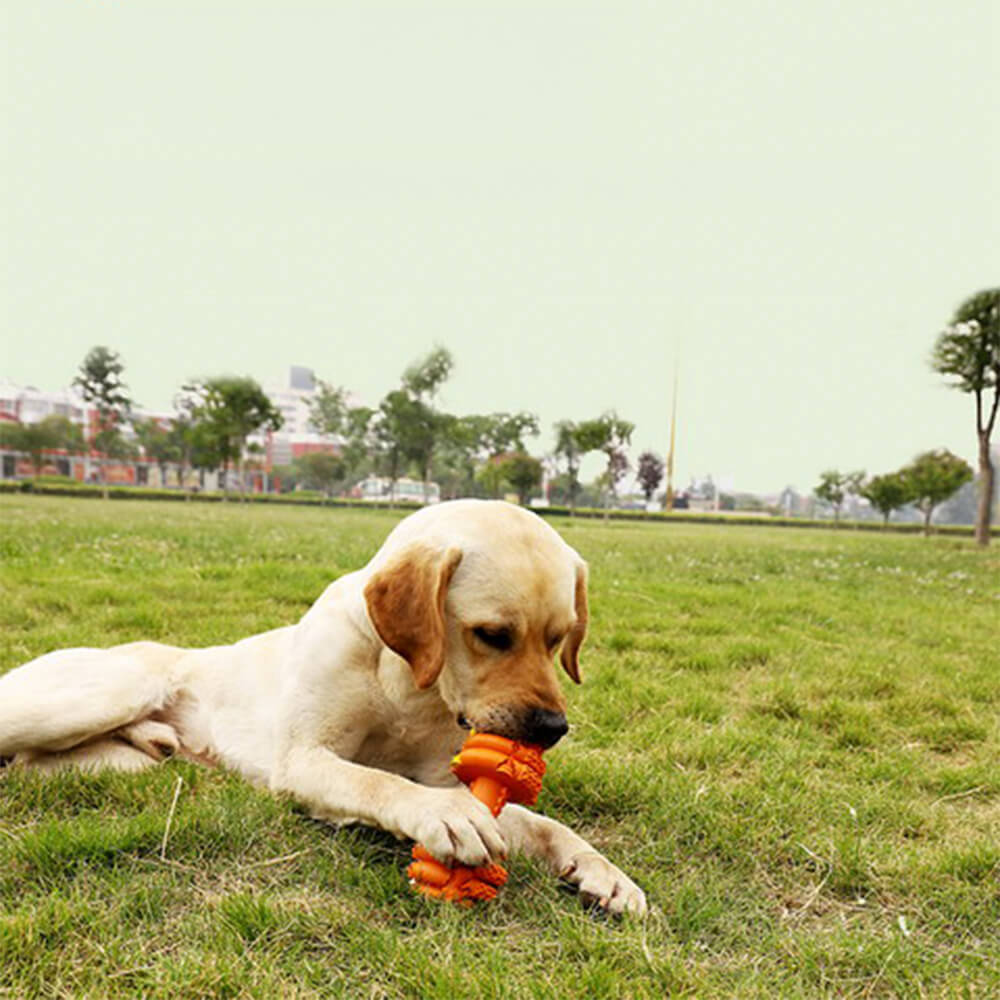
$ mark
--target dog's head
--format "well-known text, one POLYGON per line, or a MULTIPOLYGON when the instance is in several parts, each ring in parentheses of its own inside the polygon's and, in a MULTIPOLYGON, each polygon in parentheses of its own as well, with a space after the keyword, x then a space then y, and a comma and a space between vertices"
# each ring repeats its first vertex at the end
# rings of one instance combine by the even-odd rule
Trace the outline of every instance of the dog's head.
POLYGON ((580 682, 579 653, 587 628, 587 576, 585 563, 552 529, 534 514, 500 502, 458 501, 427 509, 402 522, 387 541, 364 590, 369 617, 381 641, 410 664, 417 688, 434 686, 462 724, 526 742, 551 746, 567 732, 566 705, 553 664, 557 655, 570 678, 580 682))

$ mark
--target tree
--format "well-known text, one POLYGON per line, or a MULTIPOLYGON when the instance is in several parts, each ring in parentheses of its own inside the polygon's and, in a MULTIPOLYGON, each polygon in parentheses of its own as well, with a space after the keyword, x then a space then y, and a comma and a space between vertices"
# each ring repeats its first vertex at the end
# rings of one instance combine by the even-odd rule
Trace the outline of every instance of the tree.
POLYGON ((499 472, 502 479, 510 484, 517 493, 519 502, 523 506, 527 506, 532 491, 539 486, 542 480, 542 464, 540 460, 529 455, 522 451, 517 451, 501 459, 499 463, 499 472))
POLYGON ((184 388, 194 398, 189 410, 196 425, 200 426, 203 437, 200 445, 218 458, 223 470, 223 489, 228 490, 228 473, 230 462, 236 461, 242 492, 243 486, 243 459, 246 441, 250 434, 262 430, 278 430, 282 424, 282 416, 256 381, 248 377, 221 376, 191 383, 184 388))
MULTIPOLYGON (((108 458, 116 460, 135 460, 138 456, 138 448, 134 443, 125 438, 120 428, 114 425, 104 427, 94 435, 93 444, 97 451, 108 458)), ((105 497, 107 492, 105 483, 105 497)))
POLYGON ((538 416, 525 410, 514 413, 500 412, 487 415, 479 418, 481 429, 481 443, 490 458, 509 452, 525 453, 524 439, 526 435, 533 437, 537 436, 540 430, 538 416))
POLYGON ((407 465, 412 462, 416 466, 424 484, 425 502, 428 498, 430 471, 436 449, 453 418, 437 410, 432 403, 438 390, 453 368, 453 360, 449 350, 439 346, 424 358, 410 365, 403 373, 400 387, 387 393, 381 402, 373 423, 373 439, 376 462, 390 479, 390 499, 397 481, 407 465))
POLYGON ((935 507, 953 495, 960 487, 973 478, 973 470, 966 462, 946 449, 922 453, 899 473, 910 496, 917 507, 924 515, 924 533, 929 535, 932 515, 935 507))
POLYGON ((167 481, 166 470, 169 462, 178 462, 180 457, 180 449, 176 436, 171 434, 171 430, 152 418, 135 421, 133 427, 138 441, 146 458, 156 463, 159 467, 161 485, 165 486, 167 481))
POLYGON ((321 491, 327 497, 331 496, 337 485, 343 483, 346 475, 346 465, 341 456, 332 453, 318 451, 305 454, 296 459, 293 464, 298 476, 299 481, 307 487, 321 491))
POLYGON ((665 462, 652 451, 645 451, 638 457, 637 478, 647 504, 651 502, 663 478, 665 470, 665 462))
POLYGON ((554 454, 565 461, 568 484, 568 496, 571 516, 575 513, 576 500, 581 488, 579 480, 579 471, 582 458, 590 452, 603 448, 608 436, 608 430, 601 419, 577 422, 565 420, 555 423, 556 443, 554 454))
MULTIPOLYGON (((122 376, 125 367, 118 353, 105 346, 95 346, 85 357, 73 382, 87 402, 91 403, 98 410, 98 425, 92 441, 95 450, 109 457, 119 457, 125 452, 119 429, 133 405, 122 376)), ((103 458, 98 458, 100 480, 104 497, 108 496, 103 458)))
POLYGON ((57 415, 50 415, 37 422, 25 424, 20 423, 4 424, 3 443, 13 450, 27 454, 32 465, 35 479, 39 476, 46 463, 47 458, 46 451, 63 450, 70 452, 81 450, 85 447, 81 430, 66 417, 57 415))
POLYGON ((355 478, 360 469, 372 458, 376 444, 373 434, 373 421, 376 411, 364 406, 353 407, 348 404, 349 393, 346 388, 318 380, 318 390, 310 405, 310 421, 319 433, 340 439, 342 443, 340 458, 344 466, 343 479, 355 478))
POLYGON ((432 401, 436 396, 438 390, 450 375, 454 365, 454 359, 448 349, 442 346, 436 346, 427 356, 411 364, 404 372, 402 379, 403 389, 410 395, 422 400, 432 401))
POLYGON ((884 525, 888 525, 892 512, 904 506, 911 501, 908 486, 901 474, 897 472, 873 477, 860 488, 859 494, 865 498, 883 515, 884 525))
POLYGON ((194 463, 195 441, 195 426, 191 410, 194 401, 187 395, 181 394, 174 399, 175 415, 168 430, 168 440, 178 463, 178 484, 185 492, 185 498, 189 500, 188 491, 188 471, 194 463))
POLYGON ((540 422, 535 414, 521 411, 514 413, 473 414, 460 417, 446 415, 438 435, 443 473, 451 476, 453 492, 477 493, 476 484, 481 484, 488 495, 497 496, 504 477, 497 472, 498 461, 507 456, 526 452, 524 441, 525 436, 537 436, 540 422))
POLYGON ((465 416, 449 416, 440 429, 440 439, 435 454, 434 478, 441 484, 443 496, 452 497, 478 495, 480 491, 477 487, 476 470, 483 454, 484 424, 488 417, 474 414, 465 416))
POLYGON ((844 501, 848 495, 857 495, 864 479, 864 472, 842 473, 836 470, 828 470, 821 474, 821 481, 814 491, 815 495, 820 499, 828 503, 833 507, 835 522, 839 522, 840 511, 844 501))
POLYGON ((608 516, 608 500, 616 498, 618 485, 627 473, 630 466, 626 454, 626 448, 630 442, 634 424, 621 418, 613 411, 608 411, 595 422, 599 428, 599 442, 597 446, 605 455, 607 464, 601 479, 606 488, 605 507, 605 517, 608 516))
POLYGON ((343 435, 350 408, 347 403, 348 392, 343 386, 335 386, 322 380, 317 380, 317 391, 309 403, 310 423, 321 434, 329 436, 339 436, 343 435))
POLYGON ((977 293, 963 302, 956 311, 949 326, 939 335, 933 351, 931 365, 938 373, 956 380, 952 385, 964 392, 974 394, 978 446, 979 492, 976 522, 976 542, 982 546, 989 545, 995 478, 995 472, 990 451, 990 443, 1000 407, 1000 287, 977 293))

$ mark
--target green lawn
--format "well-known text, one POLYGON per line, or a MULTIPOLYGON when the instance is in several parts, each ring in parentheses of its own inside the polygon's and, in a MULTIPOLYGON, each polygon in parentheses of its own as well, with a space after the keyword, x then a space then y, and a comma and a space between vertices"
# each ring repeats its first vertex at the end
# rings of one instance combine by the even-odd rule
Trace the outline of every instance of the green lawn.
MULTIPOLYGON (((655 912, 644 924, 592 915, 537 866, 513 858, 510 883, 496 904, 471 911, 434 904, 410 894, 403 873, 409 847, 373 830, 333 831, 227 774, 173 762, 142 776, 68 774, 46 779, 8 771, 0 782, 0 996, 291 997, 988 997, 1000 989, 1000 547, 978 552, 970 541, 830 531, 560 521, 557 526, 591 563, 593 629, 583 657, 585 684, 569 692, 572 734, 551 752, 540 808, 582 831, 645 887, 655 912), (179 788, 166 846, 165 826, 179 788)), ((396 519, 388 512, 85 500, 0 496, 0 672, 51 648, 155 638, 190 645, 224 642, 297 619, 330 579, 365 562, 396 519)))

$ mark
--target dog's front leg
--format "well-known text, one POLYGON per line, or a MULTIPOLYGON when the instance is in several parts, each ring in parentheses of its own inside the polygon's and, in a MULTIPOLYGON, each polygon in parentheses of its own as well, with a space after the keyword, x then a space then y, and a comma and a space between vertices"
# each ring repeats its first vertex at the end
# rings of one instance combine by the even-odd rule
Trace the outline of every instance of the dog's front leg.
POLYGON ((407 838, 420 842, 439 860, 449 865, 455 862, 476 866, 506 857, 507 847, 496 820, 487 808, 463 786, 436 788, 420 785, 398 775, 345 760, 324 745, 294 746, 285 751, 271 779, 272 790, 288 793, 308 808, 313 817, 336 824, 358 822, 381 828, 401 838, 407 838))
POLYGON ((646 895, 633 881, 585 840, 563 824, 515 805, 508 805, 499 816, 500 828, 510 849, 542 860, 559 876, 576 885, 583 898, 615 913, 629 912, 641 916, 647 911, 646 895))

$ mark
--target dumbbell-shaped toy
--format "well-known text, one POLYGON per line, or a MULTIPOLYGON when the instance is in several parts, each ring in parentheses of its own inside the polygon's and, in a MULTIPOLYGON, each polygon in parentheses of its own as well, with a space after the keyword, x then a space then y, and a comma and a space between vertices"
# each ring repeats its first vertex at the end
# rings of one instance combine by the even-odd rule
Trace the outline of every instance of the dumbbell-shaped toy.
MULTIPOLYGON (((497 816, 507 802, 533 804, 537 801, 546 767, 540 747, 521 743, 493 734, 472 732, 452 762, 452 772, 497 816)), ((507 872, 502 866, 495 864, 478 867, 456 865, 450 868, 436 860, 422 845, 416 845, 412 852, 414 860, 407 869, 413 888, 432 897, 470 905, 474 900, 492 900, 507 879, 507 872)))

